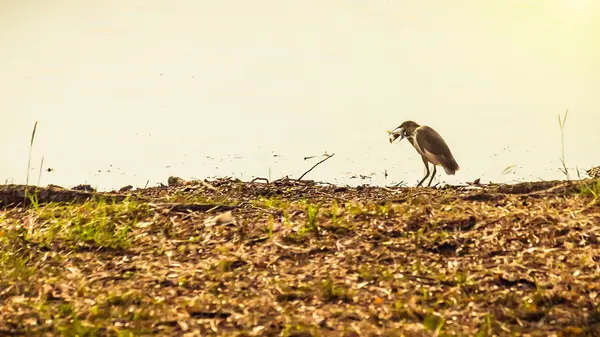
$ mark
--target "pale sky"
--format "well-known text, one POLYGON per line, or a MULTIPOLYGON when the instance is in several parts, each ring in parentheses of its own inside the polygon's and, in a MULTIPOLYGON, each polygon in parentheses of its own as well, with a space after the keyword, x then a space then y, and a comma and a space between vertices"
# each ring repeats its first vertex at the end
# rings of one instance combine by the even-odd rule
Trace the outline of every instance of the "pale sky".
POLYGON ((486 176, 493 181, 508 164, 522 166, 516 173, 531 179, 546 175, 560 155, 560 133, 556 116, 569 109, 566 133, 567 161, 573 166, 598 165, 600 110, 600 2, 592 0, 414 1, 335 0, 177 1, 118 1, 0 0, 0 106, 4 131, 0 135, 0 150, 4 155, 0 178, 23 182, 26 173, 29 136, 34 122, 40 121, 34 152, 35 168, 42 155, 55 172, 43 175, 42 183, 76 184, 85 181, 107 186, 162 181, 172 174, 186 178, 213 175, 264 176, 272 165, 276 175, 300 175, 309 165, 301 157, 336 151, 336 160, 315 171, 313 178, 331 180, 351 171, 358 174, 389 170, 395 180, 418 180, 423 174, 421 161, 409 144, 388 145, 385 131, 409 119, 434 127, 446 139, 462 168, 456 177, 441 176, 445 181, 460 182, 486 176), (125 173, 103 176, 96 171, 118 166, 125 173), (284 156, 274 164, 272 150, 284 156), (214 165, 206 156, 214 157, 220 164, 214 165))

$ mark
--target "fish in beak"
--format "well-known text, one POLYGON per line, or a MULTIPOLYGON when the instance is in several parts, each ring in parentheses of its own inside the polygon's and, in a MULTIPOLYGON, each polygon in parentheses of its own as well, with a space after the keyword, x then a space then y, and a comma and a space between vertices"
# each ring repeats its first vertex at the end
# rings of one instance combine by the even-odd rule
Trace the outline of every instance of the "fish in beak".
POLYGON ((399 142, 400 141, 405 138, 406 134, 404 130, 401 128, 399 127, 391 131, 390 130, 386 130, 389 136, 389 142, 392 143, 397 139, 400 138, 399 142))

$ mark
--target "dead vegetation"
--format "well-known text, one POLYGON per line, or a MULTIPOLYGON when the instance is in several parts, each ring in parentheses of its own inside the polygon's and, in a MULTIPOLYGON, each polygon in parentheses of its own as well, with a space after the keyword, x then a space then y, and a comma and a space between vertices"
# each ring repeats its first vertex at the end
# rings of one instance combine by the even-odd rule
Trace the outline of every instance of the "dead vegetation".
POLYGON ((452 187, 444 189, 389 188, 362 186, 352 188, 285 179, 268 183, 221 180, 129 191, 114 198, 92 198, 67 202, 61 199, 40 200, 2 209, 0 222, 0 335, 131 336, 147 335, 184 336, 374 336, 600 336, 600 181, 554 182, 511 185, 452 187))

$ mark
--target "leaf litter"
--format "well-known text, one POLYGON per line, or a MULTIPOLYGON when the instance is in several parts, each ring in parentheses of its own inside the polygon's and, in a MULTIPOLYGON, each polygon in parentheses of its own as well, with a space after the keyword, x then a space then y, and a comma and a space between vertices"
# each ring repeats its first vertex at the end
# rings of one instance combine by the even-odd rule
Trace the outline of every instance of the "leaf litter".
POLYGON ((155 335, 180 336, 592 336, 600 334, 600 222, 599 181, 551 182, 420 189, 403 187, 339 186, 285 178, 270 183, 220 179, 212 181, 179 182, 166 186, 126 191, 126 197, 70 202, 64 200, 2 208, 0 220, 0 334, 12 335, 121 336, 155 335))

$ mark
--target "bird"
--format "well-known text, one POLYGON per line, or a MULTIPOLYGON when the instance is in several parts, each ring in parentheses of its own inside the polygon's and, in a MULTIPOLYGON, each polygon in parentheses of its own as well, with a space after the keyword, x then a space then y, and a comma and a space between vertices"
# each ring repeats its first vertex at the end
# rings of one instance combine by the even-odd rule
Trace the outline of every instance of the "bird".
POLYGON ((436 166, 442 166, 448 175, 454 175, 460 168, 452 154, 447 144, 437 131, 430 127, 425 125, 421 125, 411 120, 407 120, 392 131, 388 131, 390 144, 398 138, 402 139, 406 138, 421 156, 427 172, 424 178, 418 183, 417 187, 420 187, 430 174, 429 163, 433 164, 433 172, 427 186, 431 185, 432 181, 436 174, 436 166))

